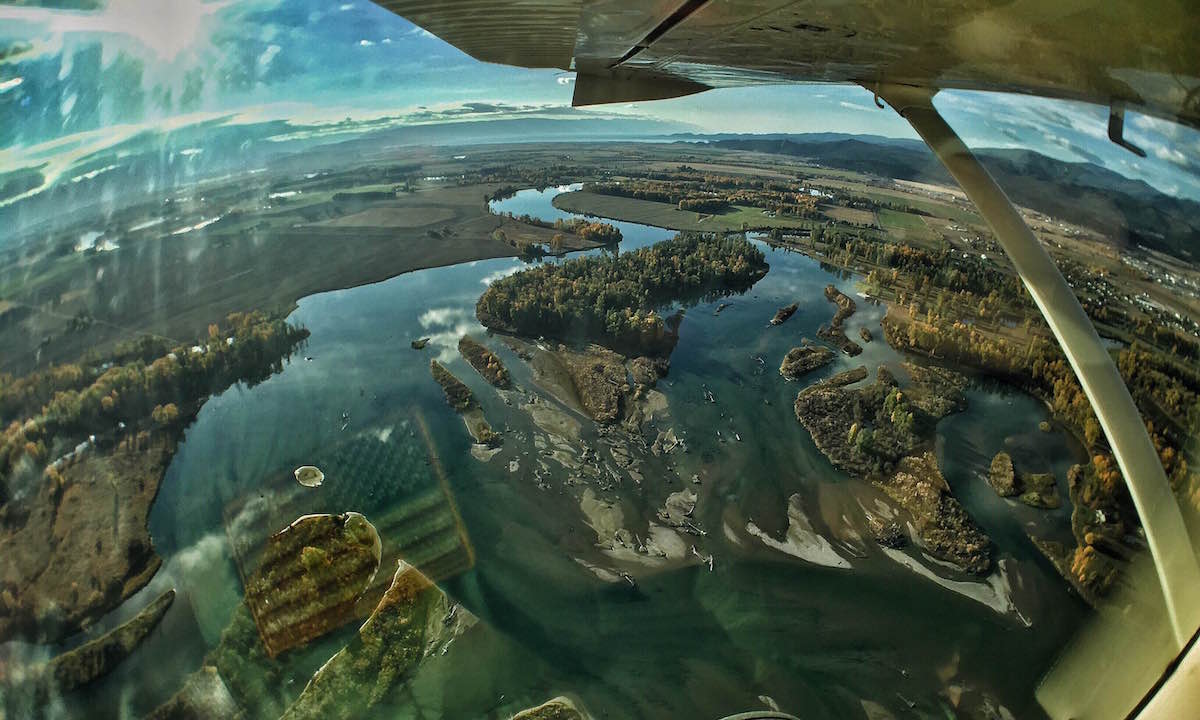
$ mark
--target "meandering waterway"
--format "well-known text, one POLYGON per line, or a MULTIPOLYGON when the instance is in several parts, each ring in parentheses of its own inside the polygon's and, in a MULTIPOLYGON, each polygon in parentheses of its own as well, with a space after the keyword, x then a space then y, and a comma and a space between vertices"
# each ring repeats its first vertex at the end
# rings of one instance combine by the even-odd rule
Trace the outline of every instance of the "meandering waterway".
MULTIPOLYGON (((252 388, 237 387, 207 402, 174 459, 152 512, 151 531, 165 568, 145 592, 173 584, 181 594, 162 629, 95 692, 139 713, 152 708, 171 688, 137 685, 132 679, 162 676, 161 667, 192 670, 219 637, 242 593, 225 526, 230 506, 254 497, 266 480, 353 433, 412 434, 410 407, 424 415, 475 552, 475 568, 441 583, 446 591, 480 618, 483 629, 420 672, 396 707, 378 706, 378 717, 502 717, 563 692, 577 695, 597 717, 646 718, 712 717, 763 706, 762 694, 804 718, 861 716, 864 700, 891 708, 899 718, 913 706, 925 716, 940 716, 957 693, 985 693, 1020 717, 1037 717, 1032 688, 1084 611, 1024 533, 1065 534, 1068 511, 1037 511, 994 496, 983 478, 992 454, 1006 448, 1027 471, 1054 471, 1062 481, 1077 451, 1065 433, 1037 431, 1047 412, 1034 399, 983 384, 969 391, 969 409, 940 423, 937 450, 944 473, 958 498, 994 540, 1000 569, 983 583, 963 580, 909 546, 900 559, 862 541, 854 520, 882 498, 874 489, 833 469, 795 418, 791 404, 802 385, 859 365, 899 367, 903 359, 883 342, 877 327, 884 308, 862 301, 845 328, 851 338, 865 325, 876 337, 857 358, 843 357, 798 383, 787 383, 776 370, 783 355, 834 314, 821 291, 828 282, 855 296, 855 279, 798 253, 763 245, 770 273, 745 295, 687 308, 669 375, 658 384, 669 408, 659 423, 685 440, 689 452, 646 462, 643 481, 606 494, 630 516, 650 519, 669 493, 691 486, 700 496, 693 517, 708 534, 698 541, 714 562, 641 573, 635 584, 607 581, 587 566, 606 564, 564 469, 538 473, 538 451, 529 440, 540 433, 520 396, 533 388, 529 367, 500 341, 487 343, 508 364, 518 391, 506 401, 459 357, 455 344, 465 332, 484 338, 473 304, 489 282, 525 267, 519 260, 499 259, 420 271, 368 286, 304 298, 290 319, 312 331, 307 345, 281 373, 252 388), (471 455, 468 433, 428 373, 434 356, 473 389, 493 427, 508 430, 501 452, 485 463, 471 455), (789 536, 794 546, 837 555, 838 562, 810 562, 786 550, 789 536), (796 301, 800 310, 780 327, 767 326, 776 309, 796 301), (424 351, 409 347, 419 337, 432 338, 424 351)), ((284 658, 284 674, 297 690, 346 637, 344 632, 284 658)), ((552 219, 571 217, 550 205, 559 189, 523 191, 494 205, 495 210, 552 219)), ((667 230, 618 221, 624 251, 671 237, 667 230)), ((592 423, 576 415, 583 444, 598 440, 592 423)), ((340 479, 329 476, 316 492, 329 491, 340 479)))

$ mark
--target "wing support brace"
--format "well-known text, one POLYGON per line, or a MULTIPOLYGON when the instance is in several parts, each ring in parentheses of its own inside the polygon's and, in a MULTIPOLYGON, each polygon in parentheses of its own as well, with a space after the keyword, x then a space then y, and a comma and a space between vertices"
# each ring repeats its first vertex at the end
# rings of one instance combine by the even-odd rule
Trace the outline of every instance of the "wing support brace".
POLYGON ((1118 101, 1114 101, 1110 108, 1108 123, 1108 137, 1112 142, 1142 158, 1146 158, 1146 151, 1124 138, 1124 123, 1125 111, 1124 104, 1118 101))
POLYGON ((1125 479, 1141 521, 1158 576, 1170 624, 1179 650, 1184 647, 1200 622, 1200 571, 1183 518, 1137 407, 1093 325, 1055 263, 1021 217, 1004 192, 933 106, 934 89, 896 85, 882 85, 872 89, 908 121, 977 207, 1015 267, 1063 350, 1094 410, 1125 479))

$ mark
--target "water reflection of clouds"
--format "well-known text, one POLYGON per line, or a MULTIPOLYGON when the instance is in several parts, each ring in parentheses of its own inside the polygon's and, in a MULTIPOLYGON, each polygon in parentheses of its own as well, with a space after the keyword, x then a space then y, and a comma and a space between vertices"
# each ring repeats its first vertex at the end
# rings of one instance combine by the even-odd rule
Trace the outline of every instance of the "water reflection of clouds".
POLYGON ((418 319, 423 329, 435 331, 429 334, 429 344, 437 349, 437 360, 443 363, 451 362, 457 355, 457 343, 462 336, 479 330, 480 326, 467 309, 460 307, 443 307, 426 310, 418 319))
POLYGON ((421 314, 418 320, 423 328, 428 329, 453 323, 457 320, 467 316, 467 311, 459 307, 442 307, 428 310, 421 314))
MULTIPOLYGON (((198 630, 206 644, 215 645, 228 624, 231 612, 241 602, 240 585, 232 551, 225 533, 218 531, 206 533, 193 543, 165 556, 161 567, 147 586, 139 591, 131 600, 103 621, 102 628, 130 619, 139 608, 169 589, 175 589, 183 603, 176 607, 188 607, 198 630)), ((186 623, 164 626, 142 646, 147 658, 175 643, 169 633, 183 631, 191 624, 186 623)))
POLYGON ((833 278, 821 273, 814 273, 814 266, 820 267, 818 263, 799 253, 782 248, 773 247, 761 242, 755 242, 756 246, 763 251, 770 268, 767 275, 753 287, 752 293, 768 298, 777 297, 790 297, 807 305, 811 301, 825 301, 821 291, 833 278))
POLYGON ((522 269, 521 265, 516 265, 509 268, 498 270, 487 275, 480 280, 481 284, 488 286, 497 281, 516 273, 522 269))

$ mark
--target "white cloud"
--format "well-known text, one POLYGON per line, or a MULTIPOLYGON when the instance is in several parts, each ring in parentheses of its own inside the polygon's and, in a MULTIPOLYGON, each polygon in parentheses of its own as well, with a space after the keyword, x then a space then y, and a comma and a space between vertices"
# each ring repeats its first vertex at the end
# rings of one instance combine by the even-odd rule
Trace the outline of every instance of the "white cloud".
POLYGON ((968 145, 979 147, 1016 147, 1033 150, 1063 160, 1085 159, 1129 178, 1142 180, 1165 193, 1188 198, 1200 198, 1200 180, 1194 171, 1200 151, 1200 136, 1185 126, 1131 112, 1126 116, 1126 139, 1146 150, 1149 156, 1145 161, 1137 162, 1130 153, 1109 141, 1107 135, 1108 108, 1092 104, 998 93, 948 91, 939 95, 935 103, 946 111, 947 119, 963 136, 968 145))
POLYGON ((1162 145, 1155 145, 1151 151, 1154 156, 1162 160, 1178 165, 1187 165, 1187 156, 1178 150, 1162 145))
POLYGON ((1164 135, 1171 136, 1177 133, 1179 125, 1171 121, 1161 119, 1151 116, 1138 113, 1131 113, 1127 116, 1128 124, 1138 129, 1151 132, 1157 132, 1164 135))
POLYGON ((271 62, 282 49, 279 45, 272 44, 267 47, 259 57, 257 62, 260 69, 264 70, 269 66, 271 62))
POLYGON ((838 105, 846 109, 869 112, 877 109, 875 108, 846 101, 839 101, 838 105))

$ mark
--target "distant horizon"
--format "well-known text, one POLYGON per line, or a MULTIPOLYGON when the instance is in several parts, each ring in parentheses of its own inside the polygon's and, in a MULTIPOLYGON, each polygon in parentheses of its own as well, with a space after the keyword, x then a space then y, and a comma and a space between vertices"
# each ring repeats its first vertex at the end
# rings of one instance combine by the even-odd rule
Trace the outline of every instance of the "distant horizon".
MULTIPOLYGON (((197 182, 218 173, 237 172, 231 165, 241 158, 224 158, 217 172, 205 161, 203 144, 218 128, 226 132, 246 132, 245 142, 255 142, 272 156, 284 157, 303 148, 350 141, 364 141, 376 134, 389 134, 388 143, 396 147, 552 143, 717 141, 731 139, 792 139, 819 138, 882 142, 924 150, 926 145, 916 138, 839 131, 761 132, 709 131, 700 127, 663 118, 557 106, 511 106, 501 103, 472 103, 418 111, 420 115, 379 113, 362 120, 328 114, 324 118, 307 117, 311 124, 300 124, 296 118, 272 117, 264 112, 199 114, 170 122, 134 124, 55 139, 27 148, 0 149, 0 166, 14 169, 0 174, 0 188, 24 172, 37 171, 44 180, 24 192, 0 195, 0 210, 66 182, 76 183, 120 167, 117 163, 96 166, 95 160, 113 152, 134 153, 137 143, 159 143, 164 163, 175 164, 177 154, 195 170, 163 170, 166 175, 188 177, 197 182), (530 139, 527 124, 534 122, 546 135, 530 139)), ((1168 195, 1163 189, 1139 176, 1130 176, 1087 158, 1057 157, 1036 148, 1007 145, 974 146, 980 153, 1031 152, 1056 161, 1096 167, 1168 195)), ((1177 198, 1200 203, 1200 190, 1194 195, 1182 195, 1177 198)), ((173 183, 170 187, 184 187, 187 183, 173 183)))

